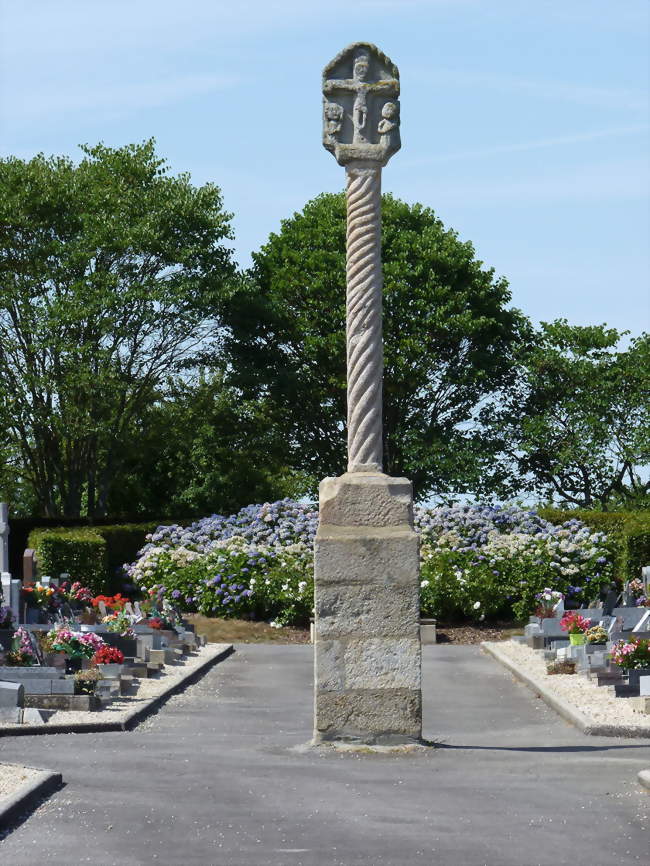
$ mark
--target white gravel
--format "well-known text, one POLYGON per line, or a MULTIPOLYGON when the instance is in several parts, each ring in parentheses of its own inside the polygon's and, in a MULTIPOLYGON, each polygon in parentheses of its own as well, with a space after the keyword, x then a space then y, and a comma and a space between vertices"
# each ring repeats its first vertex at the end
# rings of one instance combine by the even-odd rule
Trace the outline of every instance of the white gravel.
POLYGON ((538 681, 553 695, 568 704, 588 718, 593 724, 604 725, 617 725, 648 730, 650 726, 650 716, 634 709, 629 699, 614 697, 613 690, 606 686, 599 686, 585 676, 574 674, 558 674, 549 676, 546 672, 546 661, 532 649, 523 644, 510 640, 492 644, 521 670, 538 681))
MULTIPOLYGON (((139 680, 139 688, 133 696, 123 696, 115 699, 102 710, 89 712, 73 711, 58 711, 49 716, 48 725, 64 725, 84 723, 102 723, 123 722, 128 714, 141 706, 147 701, 159 695, 188 676, 210 658, 227 648, 229 644, 206 644, 185 658, 182 662, 164 666, 160 673, 153 677, 139 680)), ((26 725, 7 725, 2 726, 3 730, 19 727, 24 729, 26 725)))
POLYGON ((3 804, 3 801, 10 797, 19 791, 19 789, 33 781, 37 777, 42 774, 41 770, 21 766, 13 764, 0 764, 0 808, 3 804))

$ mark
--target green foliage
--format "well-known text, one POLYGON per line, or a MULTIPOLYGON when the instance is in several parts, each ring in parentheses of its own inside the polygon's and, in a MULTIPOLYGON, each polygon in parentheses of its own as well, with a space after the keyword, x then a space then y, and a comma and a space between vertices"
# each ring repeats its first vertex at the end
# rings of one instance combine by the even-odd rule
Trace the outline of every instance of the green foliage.
POLYGON ((543 326, 520 356, 519 375, 499 401, 483 409, 481 416, 486 426, 502 436, 503 456, 496 469, 502 477, 510 472, 512 493, 525 490, 582 508, 647 507, 650 482, 641 470, 650 463, 650 404, 647 384, 650 379, 650 336, 646 334, 632 341, 625 351, 617 348, 623 334, 605 326, 579 327, 560 320, 543 326))
POLYGON ((264 555, 253 553, 239 539, 208 554, 201 554, 182 548, 169 551, 155 550, 138 563, 139 584, 154 597, 163 597, 179 608, 207 615, 272 620, 278 625, 308 625, 313 605, 313 569, 311 558, 300 554, 283 551, 264 550, 264 555))
MULTIPOLYGON (((492 442, 480 435, 473 418, 480 403, 510 382, 515 350, 527 333, 527 322, 518 311, 506 307, 511 298, 506 281, 476 259, 471 243, 464 243, 427 208, 408 205, 386 194, 383 198, 384 324, 384 470, 393 475, 405 475, 414 481, 416 495, 478 489, 491 458, 492 442)), ((265 415, 283 437, 287 464, 311 477, 313 487, 320 476, 340 474, 345 450, 345 196, 324 194, 309 202, 302 212, 283 222, 282 227, 254 257, 254 266, 221 306, 230 363, 230 384, 264 407, 265 415)))
POLYGON ((613 575, 621 585, 628 580, 640 577, 640 568, 650 564, 650 513, 646 512, 624 511, 606 512, 575 509, 569 511, 551 508, 539 509, 540 516, 558 526, 569 518, 574 517, 593 529, 605 533, 608 538, 607 543, 613 567, 613 575))
POLYGON ((107 547, 105 539, 97 532, 88 528, 63 528, 59 529, 37 529, 31 531, 28 542, 29 547, 35 550, 40 574, 57 577, 62 573, 68 573, 73 581, 77 580, 96 593, 101 593, 105 586, 107 567, 107 547))
POLYGON ((230 215, 223 211, 220 191, 211 183, 196 189, 187 175, 171 176, 164 161, 156 156, 153 141, 115 149, 103 146, 83 147, 84 156, 78 165, 63 157, 0 160, 0 241, 3 253, 0 263, 0 422, 8 438, 9 459, 17 469, 0 480, 5 486, 19 477, 42 514, 49 516, 103 515, 139 421, 157 401, 166 378, 190 365, 199 345, 207 353, 215 330, 213 312, 218 298, 234 271, 230 251, 222 242, 231 236, 230 215))
POLYGON ((284 444, 277 429, 270 425, 260 403, 245 400, 231 388, 224 385, 222 375, 216 374, 169 383, 165 397, 149 408, 137 426, 125 449, 123 470, 109 497, 109 506, 111 514, 134 513, 134 504, 145 513, 153 513, 170 518, 179 513, 190 515, 233 512, 252 501, 268 501, 301 494, 308 485, 298 474, 287 469, 283 461, 284 444))

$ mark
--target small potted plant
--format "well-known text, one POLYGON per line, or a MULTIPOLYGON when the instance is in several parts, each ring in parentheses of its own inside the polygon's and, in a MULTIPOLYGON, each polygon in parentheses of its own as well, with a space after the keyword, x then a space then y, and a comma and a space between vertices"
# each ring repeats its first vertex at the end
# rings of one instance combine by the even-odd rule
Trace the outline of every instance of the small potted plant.
POLYGON ((569 639, 571 645, 582 645, 586 643, 586 633, 589 629, 591 625, 591 620, 584 617, 574 612, 564 614, 564 616, 559 623, 562 630, 568 633, 569 639))
POLYGON ((77 671, 74 675, 75 689, 75 693, 79 694, 94 695, 97 684, 103 677, 101 671, 96 668, 89 668, 91 669, 77 671))
POLYGON ((104 646, 97 651, 92 658, 92 662, 97 668, 104 678, 117 678, 123 671, 124 653, 118 648, 111 646, 104 646))
POLYGON ((612 658, 614 662, 627 672, 630 685, 638 685, 640 676, 650 676, 650 639, 632 638, 628 640, 623 639, 616 644, 612 651, 612 658))
POLYGON ((22 589, 22 593, 27 607, 26 612, 26 622, 29 624, 45 624, 48 620, 47 614, 56 591, 53 587, 49 586, 45 587, 38 582, 24 585, 22 589))
POLYGON ((5 661, 8 666, 24 667, 38 664, 38 659, 33 647, 30 634, 24 627, 18 627, 14 634, 13 645, 11 651, 6 654, 5 661))
POLYGON ((586 643, 589 645, 597 645, 606 644, 608 639, 608 634, 606 630, 603 626, 598 625, 590 628, 585 632, 586 643))
POLYGON ((535 599, 537 603, 535 610, 535 615, 541 619, 554 617, 554 611, 555 607, 560 601, 564 599, 564 595, 560 592, 547 587, 535 595, 535 599))

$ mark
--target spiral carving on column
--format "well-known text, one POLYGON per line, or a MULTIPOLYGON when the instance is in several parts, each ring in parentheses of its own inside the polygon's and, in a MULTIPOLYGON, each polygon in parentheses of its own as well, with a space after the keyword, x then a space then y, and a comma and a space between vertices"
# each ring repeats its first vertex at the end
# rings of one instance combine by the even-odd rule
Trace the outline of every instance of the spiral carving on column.
POLYGON ((383 362, 382 328, 381 217, 381 169, 347 166, 347 389, 348 417, 348 471, 382 471, 382 384, 383 362))

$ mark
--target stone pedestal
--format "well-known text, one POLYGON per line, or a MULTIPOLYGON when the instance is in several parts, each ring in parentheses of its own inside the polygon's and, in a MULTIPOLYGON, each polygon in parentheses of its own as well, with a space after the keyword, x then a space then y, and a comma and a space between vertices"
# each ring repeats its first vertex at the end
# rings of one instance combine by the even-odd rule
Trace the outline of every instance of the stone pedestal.
POLYGON ((334 741, 373 744, 417 743, 421 737, 421 652, 419 630, 419 539, 413 529, 412 489, 410 481, 378 473, 350 472, 338 478, 325 478, 320 485, 320 520, 315 545, 315 742, 334 741))

